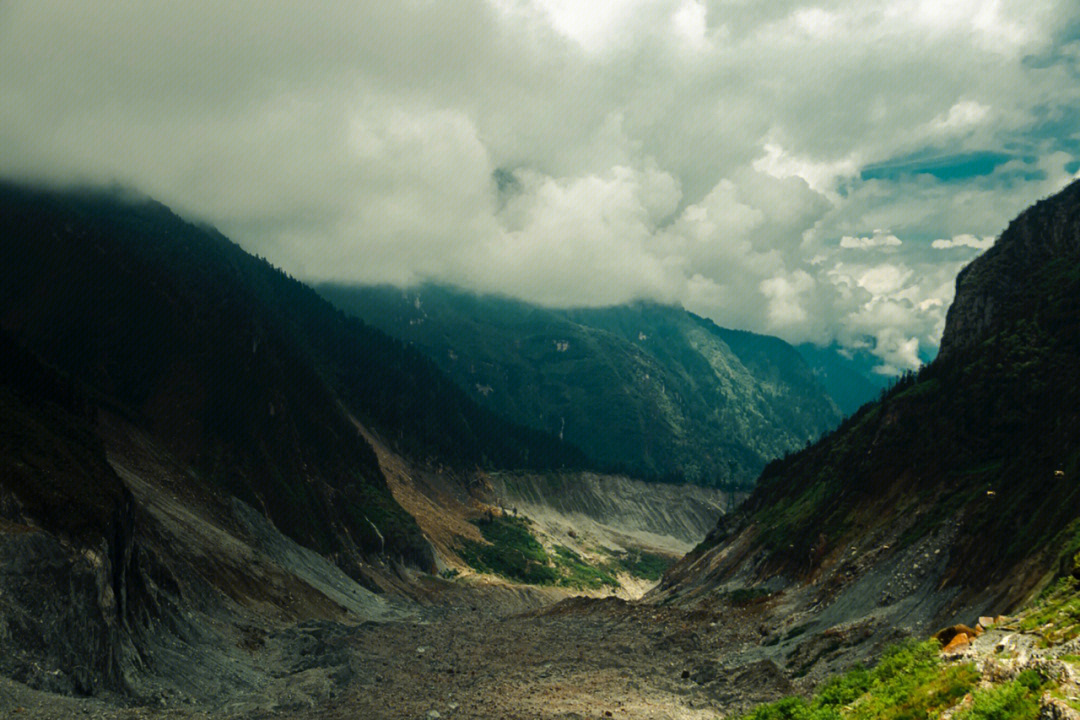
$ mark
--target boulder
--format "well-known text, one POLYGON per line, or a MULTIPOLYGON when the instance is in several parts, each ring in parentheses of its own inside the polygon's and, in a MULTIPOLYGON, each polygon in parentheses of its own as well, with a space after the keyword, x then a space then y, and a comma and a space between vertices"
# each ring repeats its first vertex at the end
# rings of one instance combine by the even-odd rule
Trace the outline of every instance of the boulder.
POLYGON ((982 629, 974 629, 963 624, 956 624, 942 629, 936 632, 932 637, 938 641, 945 648, 951 644, 954 638, 960 635, 966 636, 966 643, 982 634, 982 629))
POLYGON ((965 633, 959 632, 943 647, 941 652, 944 654, 950 654, 962 651, 967 648, 970 644, 972 637, 965 633))

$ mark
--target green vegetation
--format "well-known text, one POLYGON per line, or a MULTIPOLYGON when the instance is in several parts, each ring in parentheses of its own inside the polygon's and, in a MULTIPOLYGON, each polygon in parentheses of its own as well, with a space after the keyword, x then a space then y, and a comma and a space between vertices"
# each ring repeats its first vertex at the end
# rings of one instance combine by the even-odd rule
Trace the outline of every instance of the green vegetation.
POLYGON ((528 529, 528 522, 523 518, 503 516, 490 516, 473 521, 487 542, 483 543, 470 540, 462 540, 460 554, 465 561, 476 570, 497 575, 516 582, 543 585, 552 585, 558 582, 559 576, 545 550, 528 529))
POLYGON ((651 581, 658 581, 672 561, 667 557, 639 550, 615 551, 601 548, 601 554, 608 556, 595 562, 583 557, 573 549, 562 545, 555 545, 551 552, 547 551, 530 531, 530 522, 524 517, 491 515, 473 521, 487 542, 479 542, 462 538, 459 543, 459 551, 462 558, 477 571, 494 574, 515 582, 543 585, 552 585, 587 590, 620 587, 616 575, 623 573, 651 581))
POLYGON ((1040 717, 1040 698, 1042 689, 1046 682, 1039 674, 1032 670, 1025 670, 1012 682, 996 685, 973 693, 971 706, 960 711, 954 716, 955 720, 1035 720, 1040 717))
POLYGON ((742 720, 929 720, 954 707, 954 720, 1035 720, 1040 715, 1040 698, 1045 690, 1054 686, 1035 670, 1024 670, 1012 681, 978 688, 980 676, 972 663, 944 663, 939 656, 940 646, 934 639, 923 642, 911 641, 889 649, 872 670, 859 667, 824 682, 809 699, 791 697, 758 707, 744 716, 742 720))
POLYGON ((1080 581, 1070 575, 1059 579, 1045 590, 1034 604, 1019 616, 1019 627, 1026 632, 1036 632, 1041 635, 1043 644, 1052 645, 1070 640, 1080 635, 1080 581))
POLYGON ((578 554, 569 548, 560 545, 555 547, 553 559, 556 566, 562 576, 559 581, 560 585, 584 589, 598 589, 605 586, 618 588, 619 584, 614 576, 608 572, 604 566, 596 567, 590 565, 578 554))
POLYGON ((666 556, 633 549, 620 553, 614 553, 609 566, 614 572, 625 572, 634 577, 651 581, 659 581, 663 574, 671 565, 673 560, 666 556))
MULTIPOLYGON (((761 706, 744 716, 745 720, 926 720, 936 717, 944 710, 955 705, 975 687, 979 675, 971 664, 943 665, 939 658, 940 645, 934 640, 923 642, 911 642, 891 648, 872 670, 856 668, 823 684, 810 699, 786 698, 777 702, 761 706)), ((977 717, 997 717, 972 715, 971 720, 977 717)))

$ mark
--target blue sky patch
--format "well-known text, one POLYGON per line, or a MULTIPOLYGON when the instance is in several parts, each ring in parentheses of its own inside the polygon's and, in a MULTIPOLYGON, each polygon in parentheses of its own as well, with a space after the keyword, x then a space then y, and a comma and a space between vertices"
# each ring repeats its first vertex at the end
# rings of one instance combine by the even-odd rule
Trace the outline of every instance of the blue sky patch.
POLYGON ((863 180, 877 179, 894 180, 905 176, 926 174, 944 182, 959 181, 992 174, 996 168, 1012 159, 1013 155, 997 152, 984 151, 949 155, 930 158, 926 156, 901 158, 865 168, 860 175, 863 180))

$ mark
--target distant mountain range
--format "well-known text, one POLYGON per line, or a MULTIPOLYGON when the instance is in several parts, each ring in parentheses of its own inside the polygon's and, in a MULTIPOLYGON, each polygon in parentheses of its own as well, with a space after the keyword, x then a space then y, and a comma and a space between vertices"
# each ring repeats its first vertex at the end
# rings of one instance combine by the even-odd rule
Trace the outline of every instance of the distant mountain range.
POLYGON ((609 308, 554 310, 502 297, 478 295, 442 286, 423 286, 415 289, 322 285, 316 289, 336 306, 423 352, 477 402, 524 425, 554 434, 575 446, 606 469, 643 477, 715 485, 749 486, 768 461, 801 447, 836 425, 843 415, 876 396, 882 387, 834 348, 796 348, 774 337, 722 328, 679 307, 643 302, 609 308))

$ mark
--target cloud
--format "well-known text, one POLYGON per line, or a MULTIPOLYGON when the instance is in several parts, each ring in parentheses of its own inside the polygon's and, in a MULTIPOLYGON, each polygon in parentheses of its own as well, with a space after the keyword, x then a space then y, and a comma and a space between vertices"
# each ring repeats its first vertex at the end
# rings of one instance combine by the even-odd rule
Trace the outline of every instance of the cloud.
POLYGON ((977 250, 985 250, 992 246, 995 241, 995 237, 987 237, 979 238, 970 234, 962 234, 954 236, 950 239, 937 239, 933 241, 932 247, 937 250, 964 247, 973 248, 977 250))
POLYGON ((218 228, 302 279, 409 284, 433 279, 552 305, 599 305, 641 298, 678 302, 725 325, 778 334, 791 341, 839 342, 876 351, 886 372, 911 367, 935 351, 956 274, 1024 206, 1061 188, 1080 168, 1075 108, 1080 106, 1074 36, 1080 9, 1073 1, 895 0, 745 3, 722 0, 459 0, 453 3, 380 2, 311 7, 291 2, 78 5, 44 0, 0 5, 0 175, 53 182, 124 183, 218 228))
POLYGON ((867 249, 881 247, 893 247, 901 245, 902 241, 894 235, 886 231, 880 230, 875 230, 871 236, 858 237, 845 235, 840 240, 840 247, 847 249, 867 249))

